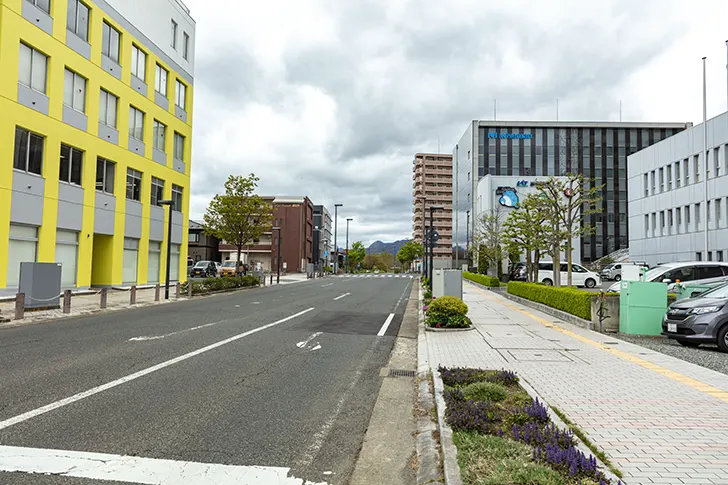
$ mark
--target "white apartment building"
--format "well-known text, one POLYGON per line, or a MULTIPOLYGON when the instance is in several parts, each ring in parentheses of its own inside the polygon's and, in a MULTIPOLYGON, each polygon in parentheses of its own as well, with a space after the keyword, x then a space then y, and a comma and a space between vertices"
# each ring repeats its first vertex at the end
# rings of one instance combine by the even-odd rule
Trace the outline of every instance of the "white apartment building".
POLYGON ((720 261, 728 260, 728 112, 707 121, 707 173, 704 152, 704 128, 702 124, 690 128, 638 152, 628 157, 628 182, 629 250, 631 259, 645 261, 651 265, 666 262, 693 261, 697 260, 720 261), (706 223, 708 234, 708 252, 705 256, 705 237, 706 223), (704 193, 707 182, 707 199, 704 193))

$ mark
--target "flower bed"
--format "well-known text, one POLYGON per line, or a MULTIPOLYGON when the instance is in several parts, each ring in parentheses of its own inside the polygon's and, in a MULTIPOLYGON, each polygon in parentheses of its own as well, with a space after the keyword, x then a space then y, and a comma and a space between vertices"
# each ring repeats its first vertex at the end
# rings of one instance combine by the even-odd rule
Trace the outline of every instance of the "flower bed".
POLYGON ((518 377, 511 371, 490 371, 478 369, 440 367, 439 371, 444 384, 445 420, 453 430, 453 440, 458 449, 458 460, 464 484, 562 485, 615 485, 600 469, 594 456, 585 454, 578 448, 572 431, 561 429, 551 422, 546 406, 528 395, 518 383, 518 377))

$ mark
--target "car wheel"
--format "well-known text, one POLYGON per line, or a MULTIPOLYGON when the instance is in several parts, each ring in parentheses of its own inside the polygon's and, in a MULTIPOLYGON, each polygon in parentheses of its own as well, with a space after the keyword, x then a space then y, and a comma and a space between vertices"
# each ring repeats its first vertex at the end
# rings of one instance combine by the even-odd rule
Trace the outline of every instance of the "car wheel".
POLYGON ((717 344, 719 348, 722 352, 728 352, 728 324, 724 324, 722 328, 718 331, 718 339, 717 344))
POLYGON ((696 348, 699 347, 700 343, 698 342, 689 341, 685 340, 678 340, 678 343, 683 346, 692 348, 696 348))
POLYGON ((551 279, 547 278, 542 281, 546 286, 553 286, 553 281, 551 279))
POLYGON ((616 275, 614 279, 614 280, 618 282, 621 281, 621 275, 616 275))
POLYGON ((588 288, 594 288, 596 285, 596 281, 593 279, 590 278, 585 281, 585 286, 588 288))

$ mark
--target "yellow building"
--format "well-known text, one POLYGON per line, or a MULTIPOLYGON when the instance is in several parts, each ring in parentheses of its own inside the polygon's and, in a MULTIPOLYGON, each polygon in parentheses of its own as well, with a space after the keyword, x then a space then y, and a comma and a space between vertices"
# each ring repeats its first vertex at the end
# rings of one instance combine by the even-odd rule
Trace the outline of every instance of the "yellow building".
POLYGON ((186 280, 187 238, 191 152, 194 45, 194 22, 181 0, 0 0, 0 214, 0 294, 17 291, 20 263, 29 261, 62 263, 62 288, 98 287, 163 282, 166 274, 167 222, 170 210, 158 202, 173 199, 171 279, 186 280))

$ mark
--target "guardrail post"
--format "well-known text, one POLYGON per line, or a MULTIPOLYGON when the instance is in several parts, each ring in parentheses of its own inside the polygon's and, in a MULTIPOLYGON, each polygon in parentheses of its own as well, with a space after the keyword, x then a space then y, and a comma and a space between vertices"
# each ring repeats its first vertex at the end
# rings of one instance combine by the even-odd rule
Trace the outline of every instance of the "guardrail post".
POLYGON ((192 281, 188 280, 187 285, 187 296, 188 298, 192 298, 193 290, 193 285, 192 281))
POLYGON ((159 283, 157 283, 155 287, 155 297, 154 301, 156 302, 160 301, 160 293, 161 287, 159 283))
POLYGON ((71 297, 72 295, 71 290, 65 290, 63 296, 63 308, 62 313, 66 314, 70 313, 71 309, 71 297))
POLYGON ((175 298, 178 299, 180 298, 180 294, 181 286, 180 282, 177 282, 175 286, 175 298))
POLYGON ((20 320, 24 318, 25 293, 16 293, 15 316, 15 320, 20 320))
POLYGON ((108 288, 102 288, 100 294, 100 308, 102 309, 106 309, 107 307, 108 293, 108 288))
POLYGON ((135 305, 136 303, 136 297, 137 289, 136 285, 132 285, 130 291, 130 303, 131 305, 135 305))

